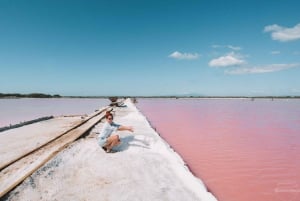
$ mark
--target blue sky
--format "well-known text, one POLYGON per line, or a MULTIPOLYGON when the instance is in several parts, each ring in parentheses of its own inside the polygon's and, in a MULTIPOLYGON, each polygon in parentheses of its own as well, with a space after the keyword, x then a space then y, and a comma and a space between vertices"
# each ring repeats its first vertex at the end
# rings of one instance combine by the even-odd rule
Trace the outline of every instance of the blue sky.
POLYGON ((202 95, 245 95, 249 96, 270 95, 300 95, 300 1, 292 0, 260 1, 256 0, 242 1, 218 1, 214 0, 200 1, 155 0, 147 1, 117 1, 39 0, 0 0, 0 93, 27 93, 36 92, 66 95, 202 95))

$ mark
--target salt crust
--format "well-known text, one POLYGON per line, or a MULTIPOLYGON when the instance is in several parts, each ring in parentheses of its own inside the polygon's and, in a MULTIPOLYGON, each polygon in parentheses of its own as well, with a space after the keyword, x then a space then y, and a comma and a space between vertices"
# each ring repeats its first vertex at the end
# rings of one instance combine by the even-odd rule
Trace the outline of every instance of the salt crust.
POLYGON ((71 128, 76 124, 80 123, 81 119, 80 117, 57 117, 52 119, 35 123, 18 128, 5 131, 0 133, 0 156, 1 154, 0 163, 0 167, 9 161, 13 161, 21 156, 25 153, 28 153, 38 147, 52 139, 53 139, 65 132, 71 128))
POLYGON ((146 119, 131 102, 130 100, 125 100, 126 107, 116 109, 115 122, 125 125, 132 125, 135 129, 134 135, 126 131, 118 132, 123 144, 116 148, 118 152, 109 154, 105 153, 97 144, 95 135, 101 128, 104 122, 101 122, 92 130, 88 136, 77 141, 63 151, 27 179, 7 196, 5 200, 39 200, 48 201, 53 200, 94 201, 102 200, 117 201, 148 201, 168 200, 172 201, 176 200, 189 201, 201 200, 206 201, 216 201, 217 199, 207 190, 202 181, 194 176, 188 169, 181 158, 151 127, 146 119))

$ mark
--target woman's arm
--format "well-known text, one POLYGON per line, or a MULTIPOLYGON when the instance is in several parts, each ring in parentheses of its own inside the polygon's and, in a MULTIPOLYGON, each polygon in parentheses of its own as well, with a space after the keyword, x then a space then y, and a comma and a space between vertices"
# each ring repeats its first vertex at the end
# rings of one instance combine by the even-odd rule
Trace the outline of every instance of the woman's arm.
POLYGON ((118 130, 121 131, 127 130, 133 132, 134 132, 133 127, 131 126, 121 126, 123 125, 119 126, 118 130))

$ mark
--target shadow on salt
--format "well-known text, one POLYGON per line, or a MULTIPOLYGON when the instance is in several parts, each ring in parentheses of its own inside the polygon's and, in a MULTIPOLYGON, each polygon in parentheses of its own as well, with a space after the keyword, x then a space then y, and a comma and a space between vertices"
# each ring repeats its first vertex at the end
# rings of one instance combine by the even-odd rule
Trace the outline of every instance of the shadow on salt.
POLYGON ((124 151, 128 149, 130 148, 128 147, 137 147, 146 149, 150 149, 149 144, 147 141, 139 139, 135 136, 129 135, 131 136, 128 136, 120 137, 121 141, 121 144, 113 149, 114 151, 118 151, 119 152, 124 151))

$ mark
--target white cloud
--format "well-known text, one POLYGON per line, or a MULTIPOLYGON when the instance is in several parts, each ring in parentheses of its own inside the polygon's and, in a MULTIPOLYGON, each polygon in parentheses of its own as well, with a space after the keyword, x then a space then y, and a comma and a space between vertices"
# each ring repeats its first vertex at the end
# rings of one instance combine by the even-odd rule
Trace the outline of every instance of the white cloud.
POLYGON ((264 66, 252 67, 245 67, 228 70, 225 71, 225 74, 253 74, 264 73, 268 73, 285 70, 290 68, 299 67, 300 67, 300 64, 294 63, 296 64, 273 64, 264 66))
POLYGON ((191 60, 198 59, 200 55, 197 53, 183 53, 176 51, 174 52, 168 56, 168 57, 176 59, 185 60, 191 60))
POLYGON ((291 28, 283 27, 276 24, 272 25, 269 25, 264 28, 264 32, 271 32, 271 36, 273 40, 277 40, 283 42, 291 41, 300 39, 300 23, 291 28))
POLYGON ((212 45, 211 47, 215 49, 218 48, 228 48, 235 51, 238 51, 242 49, 241 47, 229 45, 222 45, 224 46, 220 45, 212 45))
POLYGON ((220 58, 213 59, 209 62, 209 66, 214 67, 225 67, 232 66, 241 65, 245 63, 246 63, 241 57, 241 56, 236 54, 233 52, 230 53, 224 56, 218 57, 220 58))
POLYGON ((241 47, 229 45, 227 47, 230 49, 237 51, 243 49, 241 47))
POLYGON ((282 53, 279 51, 271 51, 272 56, 273 55, 276 55, 282 53))
POLYGON ((219 45, 213 45, 210 47, 215 48, 221 48, 223 46, 219 45))

